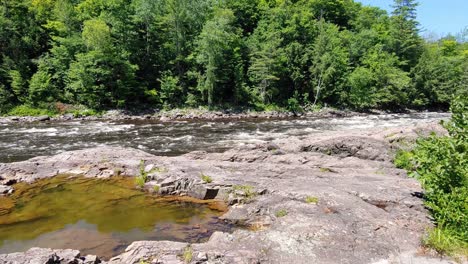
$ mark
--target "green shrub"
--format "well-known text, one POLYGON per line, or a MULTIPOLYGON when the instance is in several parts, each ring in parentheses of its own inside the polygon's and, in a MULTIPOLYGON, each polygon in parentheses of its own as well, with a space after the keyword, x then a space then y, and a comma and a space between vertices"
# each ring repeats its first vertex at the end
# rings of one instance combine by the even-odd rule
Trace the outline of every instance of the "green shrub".
POLYGON ((296 114, 298 113, 302 113, 303 111, 302 107, 300 106, 299 101, 295 98, 289 98, 287 101, 287 110, 291 112, 296 114))
POLYGON ((430 230, 427 236, 423 241, 425 245, 436 250, 437 252, 444 253, 451 255, 461 255, 468 256, 468 243, 458 238, 457 234, 453 234, 455 232, 447 229, 435 228, 430 230))
POLYGON ((47 109, 37 108, 32 106, 26 105, 21 105, 13 108, 9 111, 7 115, 12 116, 40 116, 45 115, 52 116, 56 114, 56 113, 52 111, 47 109))
POLYGON ((468 99, 460 97, 453 102, 451 109, 452 113, 452 120, 444 124, 450 136, 438 137, 434 135, 423 139, 419 139, 415 148, 410 154, 405 153, 399 154, 395 160, 397 166, 408 169, 410 174, 419 179, 425 191, 425 202, 437 224, 437 228, 429 234, 426 244, 441 252, 451 254, 455 252, 466 252, 468 240, 468 138, 468 99))
POLYGON ((397 168, 403 169, 410 170, 414 167, 412 163, 412 156, 413 156, 411 151, 399 150, 396 155, 394 161, 394 163, 397 168))

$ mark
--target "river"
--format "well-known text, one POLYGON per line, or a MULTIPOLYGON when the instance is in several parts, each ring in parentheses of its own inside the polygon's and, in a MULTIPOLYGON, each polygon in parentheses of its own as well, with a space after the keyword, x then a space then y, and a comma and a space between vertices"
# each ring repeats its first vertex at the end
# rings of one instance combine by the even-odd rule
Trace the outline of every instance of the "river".
POLYGON ((0 123, 0 162, 11 162, 25 160, 36 156, 51 155, 66 151, 107 145, 137 148, 153 154, 171 156, 179 155, 192 151, 198 150, 210 152, 221 152, 227 149, 243 144, 264 142, 292 136, 301 136, 339 130, 367 129, 375 127, 391 127, 438 121, 450 118, 450 113, 424 112, 423 113, 371 115, 337 118, 319 118, 262 119, 224 120, 210 121, 204 120, 163 122, 154 120, 88 121, 63 121, 20 123, 0 123))

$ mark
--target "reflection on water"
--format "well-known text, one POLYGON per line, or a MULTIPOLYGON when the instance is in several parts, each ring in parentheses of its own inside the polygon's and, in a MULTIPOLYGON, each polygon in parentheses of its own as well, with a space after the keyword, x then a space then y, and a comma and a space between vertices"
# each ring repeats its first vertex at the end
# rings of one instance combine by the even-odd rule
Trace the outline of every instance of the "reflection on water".
POLYGON ((360 116, 345 118, 326 118, 318 119, 308 118, 286 119, 254 119, 207 121, 179 121, 166 123, 152 120, 138 121, 71 121, 42 123, 0 124, 0 162, 9 162, 23 160, 37 156, 56 154, 63 151, 80 149, 105 145, 109 145, 138 148, 150 153, 161 155, 178 155, 196 150, 204 150, 210 152, 220 152, 240 144, 263 142, 291 136, 299 136, 333 130, 364 129, 375 127, 387 127, 429 122, 450 118, 448 113, 427 113, 375 115, 371 116, 360 116))
POLYGON ((52 179, 42 180, 30 185, 24 184, 19 184, 15 186, 16 192, 10 197, 0 197, 0 253, 7 253, 23 251, 33 247, 56 248, 60 249, 67 248, 79 249, 85 254, 95 254, 107 258, 122 252, 131 242, 141 240, 166 240, 194 242, 199 242, 205 240, 215 231, 228 231, 231 227, 219 221, 218 217, 222 212, 210 209, 210 205, 158 198, 134 189, 134 182, 132 178, 116 178, 105 180, 82 178, 75 178, 71 180, 66 177, 57 177, 52 179))

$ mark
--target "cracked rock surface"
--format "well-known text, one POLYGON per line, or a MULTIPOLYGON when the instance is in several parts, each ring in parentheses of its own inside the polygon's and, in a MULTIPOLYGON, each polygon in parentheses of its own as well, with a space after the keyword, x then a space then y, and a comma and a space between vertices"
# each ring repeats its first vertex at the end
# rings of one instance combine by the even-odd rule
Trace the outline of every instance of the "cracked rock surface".
MULTIPOLYGON (((433 131, 445 133, 438 124, 426 124, 421 126, 325 133, 301 137, 293 137, 263 144, 248 145, 221 153, 194 152, 178 157, 159 157, 134 149, 114 147, 104 147, 68 152, 49 157, 39 157, 21 162, 0 165, 0 190, 6 190, 7 183, 23 181, 28 182, 61 174, 72 174, 105 178, 117 175, 128 176, 138 175, 140 161, 144 159, 149 177, 146 188, 153 191, 155 185, 159 185, 158 191, 164 195, 186 195, 202 199, 220 199, 232 205, 222 218, 240 226, 231 234, 215 232, 207 243, 191 244, 166 241, 138 241, 129 246, 124 253, 109 260, 108 263, 202 263, 402 263, 452 263, 448 260, 438 259, 419 254, 421 239, 426 229, 433 225, 419 195, 423 191, 415 179, 408 178, 404 171, 395 168, 392 159, 397 148, 433 131), (212 178, 212 183, 205 183, 201 178, 202 173, 212 178), (188 249, 192 253, 189 259, 183 257, 188 249)), ((45 249, 32 249, 35 253, 19 253, 0 255, 0 263, 85 263, 75 250, 73 254, 45 249), (46 262, 55 254, 54 262, 46 262)))

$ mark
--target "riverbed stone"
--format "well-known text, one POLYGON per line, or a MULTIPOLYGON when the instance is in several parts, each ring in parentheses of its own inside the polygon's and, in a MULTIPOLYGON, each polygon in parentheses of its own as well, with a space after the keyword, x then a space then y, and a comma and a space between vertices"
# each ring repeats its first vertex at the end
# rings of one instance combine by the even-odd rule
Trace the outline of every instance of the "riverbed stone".
MULTIPOLYGON (((423 191, 418 181, 407 176, 405 171, 395 168, 392 159, 401 142, 395 138, 404 138, 407 142, 430 132, 447 133, 436 123, 413 126, 319 133, 308 136, 294 137, 233 148, 222 153, 195 153, 174 157, 155 156, 136 149, 115 147, 103 147, 67 152, 49 157, 39 157, 21 162, 0 164, 0 177, 29 182, 63 173, 83 172, 88 177, 105 176, 99 168, 107 170, 122 169, 121 176, 138 176, 141 160, 166 168, 169 173, 162 173, 153 181, 160 186, 160 194, 206 196, 209 190, 219 190, 215 198, 233 204, 222 218, 226 222, 246 227, 237 229, 231 234, 216 231, 206 243, 192 244, 194 260, 206 253, 208 263, 374 263, 399 259, 412 259, 421 247, 421 239, 428 228, 433 226, 419 194, 423 191), (199 179, 201 174, 209 175, 213 181, 208 185, 199 179), (282 151, 282 155, 275 155, 271 144, 282 151), (312 197, 318 202, 308 203, 306 197, 312 197)), ((111 259, 108 263, 138 263, 142 260, 162 262, 181 261, 181 257, 188 243, 164 241, 138 241, 131 244, 124 253, 111 259)), ((420 263, 446 263, 426 256, 418 256, 420 263)), ((0 263, 12 263, 10 254, 0 256, 0 263)))
POLYGON ((35 119, 38 121, 46 121, 50 120, 50 116, 46 115, 41 115, 43 116, 39 116, 35 119))
POLYGON ((64 250, 58 250, 39 248, 32 248, 27 251, 19 253, 15 253, 0 255, 0 264, 53 264, 60 263, 58 264, 67 263, 79 263, 80 259, 80 252, 77 250, 66 249, 64 250))
POLYGON ((0 195, 3 195, 11 193, 13 189, 13 187, 4 185, 0 185, 0 195))

